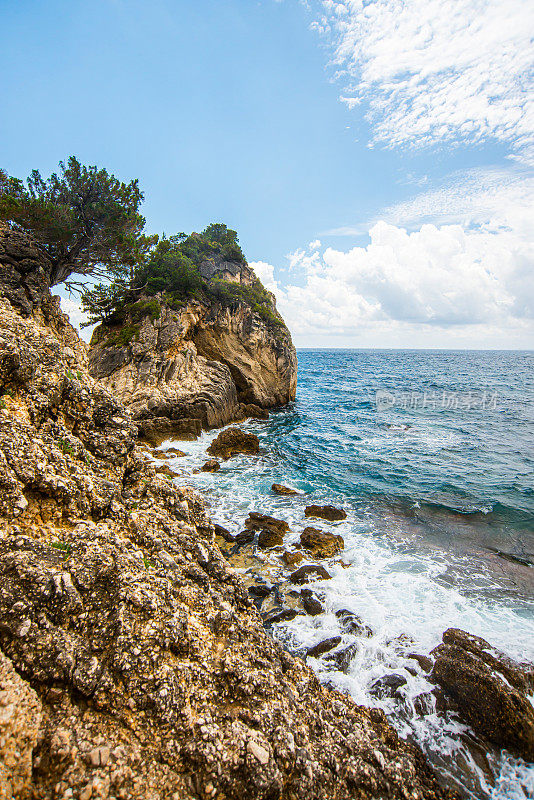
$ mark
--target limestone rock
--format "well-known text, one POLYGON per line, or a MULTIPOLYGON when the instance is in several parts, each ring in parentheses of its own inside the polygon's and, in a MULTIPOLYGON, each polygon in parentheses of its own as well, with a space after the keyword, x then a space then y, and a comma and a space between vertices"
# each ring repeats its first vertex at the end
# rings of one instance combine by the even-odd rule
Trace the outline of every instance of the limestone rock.
POLYGON ((310 505, 305 508, 305 517, 318 517, 330 521, 336 521, 346 519, 347 515, 343 509, 338 509, 331 505, 320 506, 318 505, 310 505))
POLYGON ((430 676, 454 702, 460 715, 480 734, 496 744, 520 755, 528 761, 534 760, 534 710, 527 696, 532 690, 533 666, 517 663, 495 650, 484 640, 457 629, 448 629, 443 636, 443 642, 431 653, 436 659, 430 676))
POLYGON ((275 483, 273 483, 271 489, 275 494, 286 495, 295 495, 299 494, 298 490, 275 483))
POLYGON ((206 461, 200 469, 204 472, 215 472, 220 470, 220 463, 215 459, 210 459, 206 461))
POLYGON ((32 688, 16 673, 10 660, 0 651, 0 799, 5 800, 22 800, 31 796, 32 754, 38 738, 42 709, 41 702, 32 688))
POLYGON ((339 553, 344 547, 344 541, 342 537, 313 527, 306 527, 300 537, 300 542, 303 548, 311 552, 314 557, 321 558, 329 558, 339 553))
POLYGON ((255 454, 259 452, 259 440, 254 434, 246 433, 235 427, 231 427, 224 430, 220 433, 207 449, 209 454, 226 460, 234 455, 241 454, 255 454))
POLYGON ((341 636, 336 636, 322 641, 311 647, 306 650, 306 655, 311 657, 318 658, 322 655, 332 650, 340 644, 341 640, 341 636))
POLYGON ((322 565, 308 564, 300 567, 289 576, 291 582, 299 584, 307 583, 312 578, 324 580, 329 579, 332 577, 322 565))
POLYGON ((254 530, 267 530, 282 535, 290 530, 289 526, 286 522, 258 512, 250 512, 248 517, 245 521, 245 527, 254 530))

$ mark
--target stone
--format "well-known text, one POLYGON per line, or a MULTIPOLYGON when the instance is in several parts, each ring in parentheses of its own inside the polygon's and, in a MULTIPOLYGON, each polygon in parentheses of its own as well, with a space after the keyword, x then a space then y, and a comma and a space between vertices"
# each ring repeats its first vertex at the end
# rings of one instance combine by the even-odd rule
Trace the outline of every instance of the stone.
POLYGON ((215 459, 210 459, 206 461, 200 469, 200 471, 205 472, 215 472, 220 470, 220 463, 215 459))
POLYGON ((240 409, 240 413, 246 418, 252 418, 262 420, 269 420, 269 413, 266 409, 252 403, 242 405, 240 409))
POLYGON ((332 577, 322 565, 308 564, 300 567, 289 576, 291 582, 299 584, 307 583, 312 578, 323 580, 329 579, 332 577))
POLYGON ((443 642, 431 652, 435 660, 430 677, 456 705, 459 715, 473 727, 475 731, 500 747, 505 748, 529 761, 534 760, 534 710, 527 696, 532 690, 532 665, 522 665, 493 649, 488 642, 458 629, 448 629, 443 636, 443 642))
POLYGON ((244 432, 237 428, 233 427, 221 432, 211 444, 208 448, 207 452, 212 455, 226 460, 235 455, 240 454, 245 454, 250 455, 259 453, 259 438, 253 434, 244 432))
POLYGON ((308 589, 302 589, 300 593, 302 604, 306 612, 312 616, 316 616, 325 612, 322 604, 313 592, 308 589))
POLYGON ((254 541, 256 535, 254 530, 244 530, 236 535, 234 539, 237 545, 242 546, 250 543, 254 541))
POLYGON ((374 682, 369 691, 371 695, 375 696, 382 699, 392 697, 396 697, 400 696, 398 690, 407 684, 407 679, 402 675, 393 673, 388 675, 383 676, 374 682))
POLYGON ((300 537, 300 542, 303 548, 310 552, 317 558, 329 558, 334 556, 340 552, 344 547, 344 541, 341 536, 332 534, 313 527, 306 527, 300 537))
POLYGON ((292 608, 288 608, 273 612, 269 612, 264 619, 264 624, 267 626, 281 622, 286 621, 290 621, 295 618, 298 614, 297 610, 292 608))
POLYGON ((188 419, 174 420, 163 417, 155 417, 153 418, 138 420, 137 424, 140 438, 149 444, 154 447, 158 447, 164 442, 169 439, 193 440, 197 439, 202 430, 202 425, 200 419, 188 419))
POLYGON ((301 562, 304 557, 302 553, 297 551, 285 551, 281 557, 283 561, 287 566, 291 568, 295 566, 301 562))
POLYGON ((273 592, 273 587, 266 584, 256 584, 248 587, 248 591, 253 597, 258 598, 264 598, 273 592))
POLYGON ((335 636, 322 641, 311 647, 307 649, 306 656, 317 658, 333 649, 339 645, 341 641, 341 636, 335 636))
POLYGON ((219 536, 225 540, 225 541, 230 543, 235 542, 236 538, 233 534, 224 527, 219 524, 215 523, 214 526, 214 532, 216 536, 219 536))
POLYGON ((32 754, 37 742, 42 713, 42 705, 40 699, 30 685, 15 672, 12 662, 0 650, 0 797, 5 800, 30 798, 32 778, 32 754))
POLYGON ((282 545, 283 543, 283 533, 266 529, 260 531, 258 538, 258 547, 263 548, 270 548, 282 545))
POLYGON ((347 609, 339 609, 335 614, 343 628, 347 632, 356 635, 371 637, 373 633, 372 629, 368 626, 355 614, 347 609))
POLYGON ((256 512, 250 512, 248 517, 245 521, 245 527, 254 530, 268 530, 278 534, 282 535, 290 530, 288 523, 284 521, 256 512))
POLYGON ((346 674, 348 672, 351 663, 359 648, 357 643, 354 642, 344 647, 336 649, 329 654, 328 659, 336 668, 346 674))
POLYGON ((330 521, 336 521, 346 519, 347 515, 343 509, 339 509, 331 505, 326 505, 322 506, 316 505, 310 505, 305 508, 305 517, 318 517, 330 521))
POLYGON ((433 665, 433 661, 427 656, 420 654, 413 653, 409 653, 406 657, 416 661, 423 672, 427 673, 431 672, 433 665))
POLYGON ((275 494, 286 495, 297 495, 300 493, 294 489, 277 483, 273 483, 271 489, 275 494))

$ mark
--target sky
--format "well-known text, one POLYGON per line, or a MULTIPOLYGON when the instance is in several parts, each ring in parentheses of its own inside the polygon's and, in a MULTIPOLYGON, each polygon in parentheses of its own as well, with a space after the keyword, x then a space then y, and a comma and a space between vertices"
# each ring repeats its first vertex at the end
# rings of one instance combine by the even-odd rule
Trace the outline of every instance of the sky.
MULTIPOLYGON (((0 165, 11 174, 24 178, 36 166, 47 176, 69 155, 106 168, 123 180, 138 178, 146 198, 142 209, 150 232, 200 231, 210 222, 222 222, 237 230, 246 257, 272 292, 298 347, 363 347, 533 349, 534 337, 534 3, 526 0, 153 0, 0 0, 2 43, 0 50, 0 165)), ((63 304, 75 322, 81 319, 77 300, 66 298, 63 304)))

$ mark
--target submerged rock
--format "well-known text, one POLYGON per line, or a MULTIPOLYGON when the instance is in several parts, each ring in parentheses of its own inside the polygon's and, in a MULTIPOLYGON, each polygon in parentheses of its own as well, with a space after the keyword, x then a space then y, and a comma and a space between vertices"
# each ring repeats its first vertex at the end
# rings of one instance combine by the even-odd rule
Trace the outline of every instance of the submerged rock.
POLYGON ((270 548, 282 545, 283 543, 283 533, 267 529, 262 529, 259 534, 258 539, 258 546, 261 548, 270 548))
POLYGON ((332 577, 322 565, 308 564, 300 567, 289 576, 291 582, 299 584, 307 583, 312 578, 323 580, 329 579, 332 577))
POLYGON ((246 433, 237 428, 233 427, 225 430, 220 433, 207 449, 207 452, 211 455, 219 457, 225 460, 237 454, 255 454, 259 452, 259 440, 254 434, 246 433))
POLYGON ((320 506, 318 505, 310 505, 305 508, 305 517, 318 517, 330 521, 336 521, 346 519, 347 515, 343 509, 339 509, 331 505, 320 506))
POLYGON ((355 635, 359 635, 369 637, 373 635, 372 629, 367 625, 355 614, 347 609, 341 609, 335 612, 335 616, 339 619, 344 630, 355 635))
POLYGON ((335 636, 322 641, 311 647, 306 650, 306 655, 311 657, 318 658, 322 655, 332 650, 340 644, 341 640, 341 636, 335 636))
POLYGON ((277 483, 273 483, 271 488, 274 493, 282 495, 297 495, 300 493, 294 489, 277 483))
POLYGON ((295 618, 298 614, 297 610, 292 608, 289 608, 269 613, 264 619, 264 624, 267 626, 280 622, 286 621, 290 621, 295 618))
POLYGON ((520 664, 492 648, 488 642, 458 629, 448 629, 443 636, 443 643, 431 652, 435 659, 431 677, 454 702, 460 715, 480 734, 499 746, 504 747, 530 761, 534 760, 534 709, 527 696, 533 689, 533 666, 520 664))
POLYGON ((407 679, 402 675, 393 673, 393 674, 383 676, 374 682, 369 691, 371 695, 373 695, 379 698, 396 697, 400 696, 398 690, 407 684, 407 679))
POLYGON ((340 552, 344 547, 344 541, 342 537, 313 527, 306 527, 300 537, 300 543, 304 548, 312 553, 312 555, 318 558, 327 558, 332 557, 340 552))
POLYGON ((285 551, 281 557, 283 561, 287 566, 291 568, 295 566, 301 562, 304 558, 303 554, 298 551, 285 551))
POLYGON ((306 612, 312 616, 316 616, 323 613, 325 609, 320 601, 312 591, 308 589, 302 589, 300 593, 302 604, 306 612))
POLYGON ((200 470, 204 472, 215 472, 220 470, 220 463, 215 459, 210 459, 204 463, 200 470))

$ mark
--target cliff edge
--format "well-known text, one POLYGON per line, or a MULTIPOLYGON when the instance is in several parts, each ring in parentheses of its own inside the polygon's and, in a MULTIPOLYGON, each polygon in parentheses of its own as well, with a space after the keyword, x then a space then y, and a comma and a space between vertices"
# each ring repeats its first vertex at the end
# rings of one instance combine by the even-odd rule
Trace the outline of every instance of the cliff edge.
POLYGON ((0 764, 0 796, 39 799, 140 798, 174 800, 250 798, 268 800, 347 800, 351 798, 450 798, 418 749, 400 739, 381 711, 362 708, 345 695, 320 685, 312 671, 270 639, 247 591, 214 542, 214 530, 201 499, 154 470, 137 445, 137 429, 130 412, 88 374, 86 348, 59 309, 59 303, 44 290, 36 304, 26 293, 10 302, 10 269, 0 265, 0 764))

